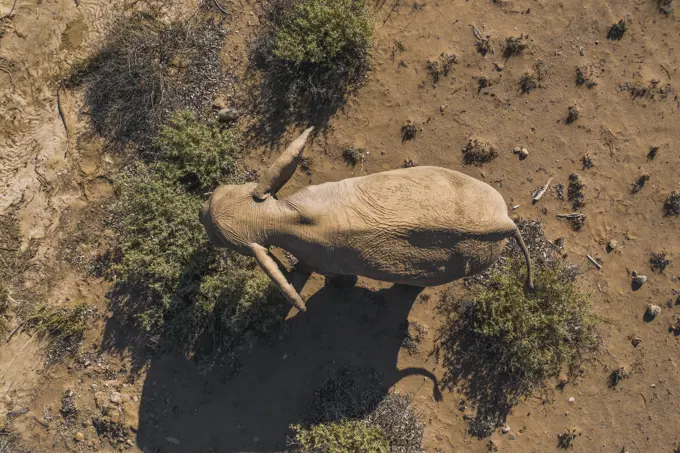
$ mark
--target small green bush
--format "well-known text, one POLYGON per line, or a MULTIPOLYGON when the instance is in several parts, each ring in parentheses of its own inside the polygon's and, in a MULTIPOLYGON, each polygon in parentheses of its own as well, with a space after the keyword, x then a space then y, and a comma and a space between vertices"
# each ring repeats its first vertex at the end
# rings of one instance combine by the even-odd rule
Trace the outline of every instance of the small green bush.
POLYGON ((378 428, 369 426, 364 421, 356 420, 354 421, 345 421, 329 424, 319 424, 306 429, 299 425, 291 426, 295 433, 294 445, 297 452, 302 453, 390 453, 390 446, 388 441, 378 428))
POLYGON ((331 66, 336 58, 349 52, 368 52, 372 44, 373 26, 369 12, 363 0, 305 0, 293 2, 292 6, 286 9, 276 32, 276 46, 273 53, 279 58, 299 64, 318 64, 331 66))
POLYGON ((215 186, 233 174, 235 164, 240 152, 239 142, 240 138, 238 133, 230 129, 221 129, 216 123, 207 123, 199 120, 194 112, 189 110, 181 110, 171 115, 167 123, 161 127, 158 134, 153 141, 159 153, 156 168, 163 172, 163 176, 170 181, 181 181, 187 186, 195 186, 202 191, 215 186))
POLYGON ((347 95, 362 84, 369 69, 370 55, 373 43, 373 18, 369 7, 364 0, 272 0, 267 3, 265 26, 253 49, 252 60, 261 71, 259 96, 267 107, 262 110, 264 128, 278 130, 278 123, 306 122, 323 123, 341 106, 347 95))
POLYGON ((33 329, 40 338, 49 342, 48 363, 55 363, 68 354, 76 354, 84 338, 88 322, 90 322, 95 311, 93 307, 81 302, 72 308, 58 308, 42 306, 34 311, 26 320, 26 326, 33 329))
POLYGON ((472 422, 470 431, 483 438, 503 422, 509 410, 523 398, 544 387, 547 379, 558 375, 565 366, 573 376, 578 370, 581 364, 599 345, 596 319, 589 311, 591 297, 576 290, 574 270, 561 260, 551 259, 542 261, 535 274, 535 290, 526 294, 524 289, 525 267, 519 257, 511 256, 495 267, 486 278, 481 278, 465 299, 447 297, 442 301, 441 308, 447 319, 440 330, 436 352, 443 360, 446 370, 443 383, 449 387, 462 383, 468 396, 477 404, 477 416, 472 422))
POLYGON ((152 161, 147 164, 137 162, 116 179, 116 188, 119 198, 114 208, 118 221, 116 225, 119 237, 117 256, 109 271, 116 281, 113 293, 114 309, 125 318, 132 318, 152 345, 164 348, 180 345, 187 355, 201 354, 211 357, 222 351, 230 352, 249 338, 271 332, 281 325, 288 307, 266 276, 257 270, 256 263, 250 258, 217 250, 209 242, 197 215, 205 199, 198 190, 206 190, 221 182, 235 182, 236 163, 240 156, 239 138, 235 132, 221 130, 218 125, 203 122, 191 112, 181 111, 171 115, 169 123, 161 127, 159 135, 154 141, 155 149, 152 161), (209 351, 199 345, 208 345, 209 351))

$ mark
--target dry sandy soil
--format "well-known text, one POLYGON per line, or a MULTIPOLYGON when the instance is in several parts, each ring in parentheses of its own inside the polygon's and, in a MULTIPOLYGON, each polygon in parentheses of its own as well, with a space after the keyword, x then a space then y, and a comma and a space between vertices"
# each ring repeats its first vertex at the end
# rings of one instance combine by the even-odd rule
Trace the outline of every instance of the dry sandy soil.
MULTIPOLYGON (((593 296, 595 313, 602 319, 603 352, 575 383, 519 404, 507 420, 512 433, 492 435, 501 452, 556 452, 557 434, 575 427, 574 452, 673 452, 680 443, 680 338, 668 330, 680 307, 673 303, 680 292, 680 267, 672 263, 662 274, 650 271, 650 253, 664 251, 672 261, 680 261, 680 217, 663 217, 662 204, 671 191, 680 189, 679 114, 680 16, 661 14, 655 0, 512 1, 472 0, 411 2, 386 0, 377 5, 376 40, 370 78, 305 151, 313 159, 311 176, 298 172, 287 189, 400 167, 407 159, 462 171, 498 187, 517 218, 541 220, 549 239, 564 238, 564 253, 583 270, 578 285, 593 296), (585 183, 586 223, 578 233, 555 215, 572 210, 552 189, 535 205, 530 204, 533 191, 553 176, 553 189, 576 171, 585 183), (470 137, 493 143, 500 157, 480 168, 463 166, 461 150, 470 137), (445 51, 456 55, 458 63, 434 85, 425 65, 445 51), (340 153, 346 145, 369 150, 365 164, 347 168, 340 153), (526 35, 527 50, 521 56, 503 58, 506 37, 526 35), (622 366, 636 371, 613 390, 607 387, 608 374, 622 366), (629 26, 621 40, 607 40, 608 28, 622 18, 629 26), (483 56, 477 53, 473 24, 496 51, 483 56), (540 75, 537 89, 522 94, 519 81, 524 73, 540 75), (410 119, 419 126, 416 138, 402 144, 400 128, 410 119), (649 275, 649 281, 636 292, 631 289, 631 270, 649 275), (596 87, 576 86, 576 66, 584 68, 596 87), (649 323, 643 319, 648 302, 662 306, 661 314, 649 323), (632 195, 631 184, 644 173, 651 177, 641 191, 632 195), (571 125, 565 122, 570 105, 579 109, 580 117, 571 125), (521 161, 512 149, 526 146, 529 157, 521 161), (630 87, 648 87, 643 96, 633 96, 630 87), (582 156, 591 156, 594 166, 583 170, 582 156), (599 272, 587 259, 588 254, 602 261, 599 272), (655 160, 646 158, 651 146, 660 147, 655 160), (604 247, 613 238, 619 247, 609 254, 604 247), (636 348, 630 342, 635 335, 642 341, 636 348), (482 76, 491 86, 479 89, 482 76)), ((22 330, 0 346, 0 415, 26 408, 31 411, 15 416, 11 429, 20 438, 2 453, 32 449, 39 452, 114 451, 87 420, 114 390, 124 395, 122 418, 135 429, 129 433, 128 451, 161 452, 258 452, 283 450, 288 425, 297 422, 312 390, 338 365, 372 366, 394 389, 415 393, 416 407, 425 415, 425 449, 434 452, 484 452, 488 441, 469 436, 459 393, 445 392, 443 402, 434 402, 428 372, 441 376, 443 370, 429 354, 440 321, 434 309, 440 288, 428 288, 429 300, 416 302, 405 291, 364 280, 353 290, 326 289, 316 277, 303 290, 310 311, 288 318, 288 335, 276 344, 255 345, 237 376, 228 379, 219 369, 204 373, 183 356, 155 356, 125 342, 125 330, 107 314, 107 281, 86 276, 83 263, 108 246, 100 209, 111 201, 115 158, 104 151, 102 140, 89 132, 79 92, 58 91, 57 78, 94 49, 115 12, 143 8, 143 2, 79 0, 3 0, 0 15, 14 12, 0 21, 0 214, 18 220, 20 239, 3 232, 3 263, 11 259, 15 294, 44 294, 51 305, 68 305, 84 300, 100 309, 83 346, 85 360, 46 366, 41 344, 22 330), (426 325, 427 337, 415 356, 400 348, 406 319, 426 325), (71 388, 80 414, 75 425, 58 427, 63 393, 71 388), (82 443, 72 440, 78 430, 86 436, 82 443), (386 304, 368 303, 380 296, 386 304)), ((258 14, 250 2, 226 1, 231 32, 224 47, 224 64, 236 74, 245 68, 247 37, 257 30, 258 14)), ((251 162, 262 169, 272 158, 268 150, 252 149, 251 162)))

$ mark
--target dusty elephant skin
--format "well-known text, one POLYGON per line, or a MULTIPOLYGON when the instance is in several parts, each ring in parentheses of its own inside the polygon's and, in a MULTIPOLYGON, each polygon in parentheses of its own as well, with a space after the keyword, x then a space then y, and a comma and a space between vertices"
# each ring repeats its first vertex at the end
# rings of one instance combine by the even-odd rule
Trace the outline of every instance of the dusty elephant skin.
POLYGON ((307 187, 286 198, 276 199, 275 194, 293 174, 300 159, 310 128, 294 141, 263 176, 259 184, 225 185, 218 187, 206 203, 200 217, 212 244, 254 257, 291 303, 301 310, 305 309, 304 302, 268 253, 267 246, 277 246, 290 252, 307 268, 328 277, 361 276, 377 280, 417 286, 436 286, 478 273, 489 267, 499 256, 508 238, 514 237, 523 250, 527 265, 527 287, 533 287, 529 254, 515 224, 508 216, 507 207, 501 195, 490 186, 467 175, 443 168, 422 166, 389 171, 307 187))

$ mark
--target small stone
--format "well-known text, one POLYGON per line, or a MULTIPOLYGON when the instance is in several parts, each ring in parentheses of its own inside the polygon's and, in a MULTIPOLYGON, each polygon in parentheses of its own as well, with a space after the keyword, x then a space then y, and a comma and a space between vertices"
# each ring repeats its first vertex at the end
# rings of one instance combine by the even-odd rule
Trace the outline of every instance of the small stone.
POLYGON ((646 310, 646 314, 653 318, 657 317, 661 312, 661 307, 658 306, 653 304, 648 304, 646 310))
POLYGON ((81 432, 76 432, 76 434, 74 436, 74 440, 78 442, 83 442, 85 439, 85 435, 81 432))
POLYGON ((120 393, 116 392, 113 392, 110 397, 110 402, 114 404, 120 404, 122 403, 122 399, 120 393))
POLYGON ((180 443, 181 442, 177 439, 173 437, 166 437, 165 439, 166 441, 175 445, 179 445, 180 443))
POLYGON ((496 70, 499 72, 503 71, 504 67, 504 65, 499 63, 494 63, 496 70))
POLYGON ((443 113, 445 112, 446 106, 445 104, 441 104, 439 108, 440 112, 443 113))
POLYGON ((131 398, 129 394, 121 394, 121 402, 124 404, 131 401, 131 398))
POLYGON ((583 56, 585 55, 585 49, 582 47, 580 47, 579 50, 580 55, 583 56))
POLYGON ((511 431, 511 430, 510 426, 506 424, 501 428, 501 432, 504 434, 505 434, 511 431))
POLYGON ((236 109, 232 108, 223 108, 218 113, 218 120, 222 122, 232 122, 237 120, 241 116, 240 112, 236 109))
POLYGON ((515 147, 513 151, 514 154, 518 154, 520 153, 522 148, 518 146, 519 147, 515 147))
POLYGON ((120 414, 116 409, 115 411, 111 411, 110 418, 111 422, 116 423, 118 423, 120 420, 120 414))
POLYGON ((516 440, 517 438, 515 434, 511 433, 509 435, 509 439, 512 440, 516 440))
POLYGON ((565 385, 568 383, 569 379, 569 377, 565 374, 563 374, 559 376, 558 379, 560 385, 565 385))
POLYGON ((607 245, 607 252, 609 253, 617 248, 618 244, 618 241, 612 239, 612 240, 609 241, 607 245))
POLYGON ((638 274, 634 271, 632 274, 633 279, 633 283, 638 286, 642 286, 643 284, 647 282, 648 279, 647 276, 638 274))
POLYGON ((573 404, 575 402, 575 398, 574 397, 571 397, 568 399, 568 403, 573 404))
POLYGON ((529 153, 527 149, 526 148, 522 148, 519 153, 519 156, 521 160, 522 160, 528 157, 529 153))

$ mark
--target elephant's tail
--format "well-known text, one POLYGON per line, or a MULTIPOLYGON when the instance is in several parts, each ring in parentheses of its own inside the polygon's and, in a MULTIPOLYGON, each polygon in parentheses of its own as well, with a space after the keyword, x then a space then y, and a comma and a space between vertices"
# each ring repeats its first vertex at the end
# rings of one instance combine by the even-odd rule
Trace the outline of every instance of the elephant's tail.
POLYGON ((518 244, 522 251, 525 258, 527 270, 526 285, 528 289, 533 290, 534 288, 531 260, 530 257, 529 252, 525 243, 518 228, 515 227, 513 235, 518 244))

